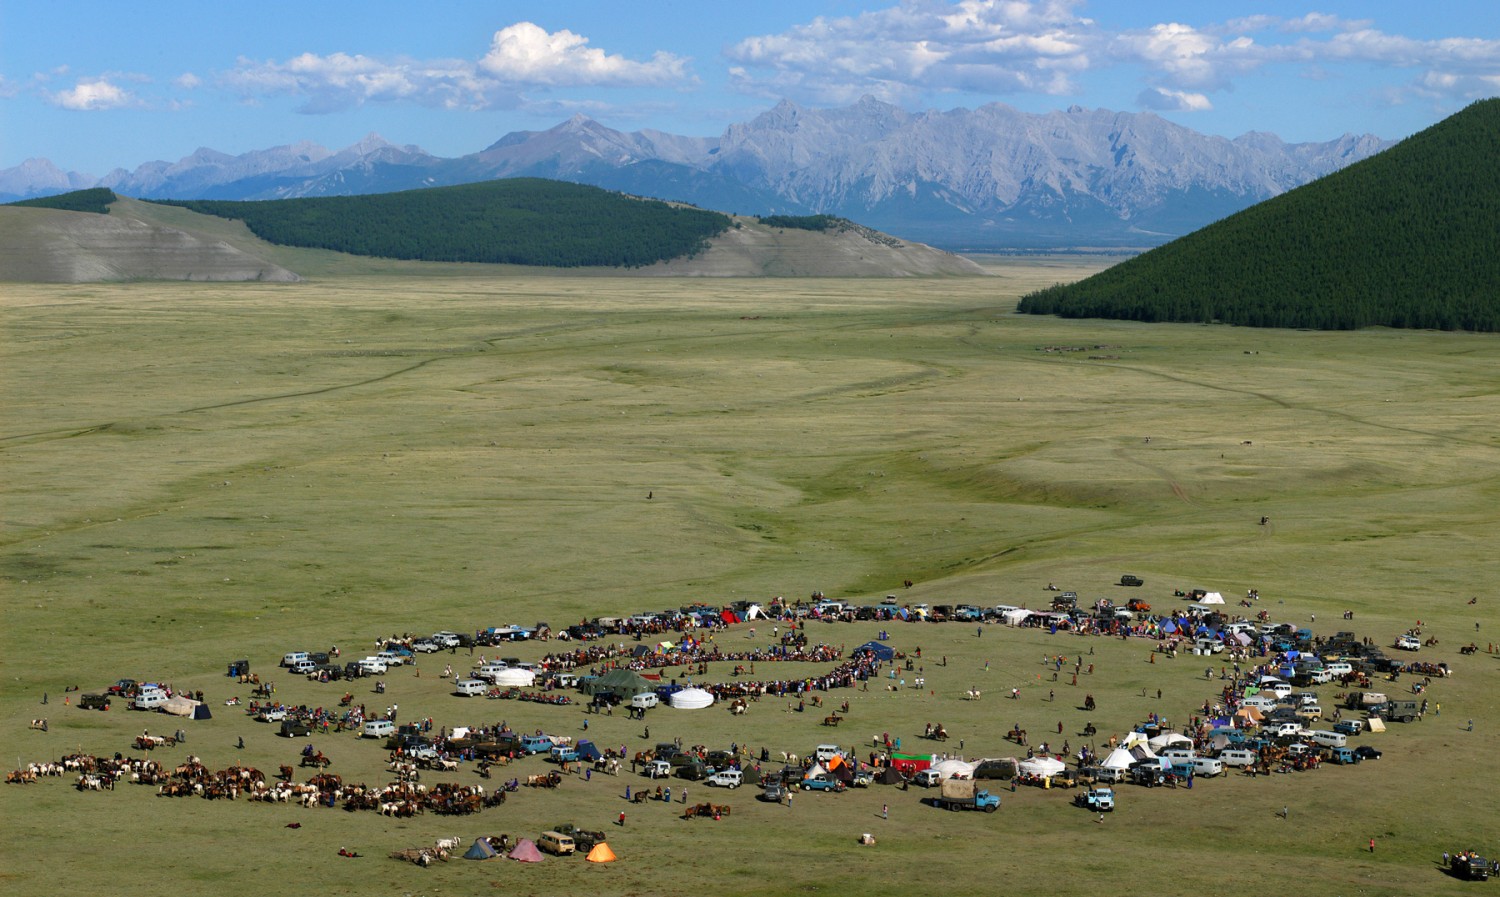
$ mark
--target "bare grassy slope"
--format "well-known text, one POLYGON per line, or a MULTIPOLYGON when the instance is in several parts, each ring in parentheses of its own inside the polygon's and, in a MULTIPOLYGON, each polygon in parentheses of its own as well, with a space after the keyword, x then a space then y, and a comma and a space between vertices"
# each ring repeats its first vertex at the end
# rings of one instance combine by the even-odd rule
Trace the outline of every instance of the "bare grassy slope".
POLYGON ((972 276, 984 274, 983 269, 968 259, 922 244, 899 240, 876 231, 857 226, 822 232, 768 227, 751 218, 735 218, 738 225, 713 240, 709 250, 693 258, 674 260, 645 269, 640 273, 665 276, 890 277, 925 276, 972 276))
POLYGON ((0 208, 0 281, 75 283, 142 280, 244 281, 297 281, 294 273, 225 243, 202 235, 147 222, 130 215, 104 215, 43 209, 0 208))

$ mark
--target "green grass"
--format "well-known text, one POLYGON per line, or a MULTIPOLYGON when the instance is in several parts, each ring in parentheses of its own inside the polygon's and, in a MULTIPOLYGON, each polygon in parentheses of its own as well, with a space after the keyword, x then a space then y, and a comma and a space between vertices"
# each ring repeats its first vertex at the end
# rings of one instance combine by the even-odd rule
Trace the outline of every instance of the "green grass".
MULTIPOLYGON (((240 656, 267 672, 284 651, 340 645, 349 656, 382 633, 477 627, 821 591, 862 601, 896 590, 910 602, 1042 603, 1045 583, 1170 605, 1171 588, 1259 589, 1274 614, 1328 631, 1350 627, 1386 641, 1420 617, 1458 674, 1433 686, 1444 715, 1368 738, 1388 752, 1379 762, 1297 776, 1203 782, 1191 792, 1124 789, 1121 809, 1101 827, 1059 793, 1022 790, 993 815, 941 813, 896 790, 798 796, 793 810, 762 806, 741 789, 725 822, 682 822, 660 805, 630 808, 627 828, 610 834, 621 863, 451 864, 425 871, 384 859, 385 852, 450 835, 533 835, 563 819, 603 827, 618 813, 624 780, 569 781, 556 794, 526 793, 481 817, 394 822, 363 814, 155 799, 145 788, 84 796, 55 781, 0 790, 0 843, 8 857, 0 892, 265 893, 313 879, 328 894, 477 892, 494 886, 518 893, 906 894, 938 884, 951 893, 1099 894, 1149 865, 1155 894, 1221 891, 1226 870, 1256 892, 1318 886, 1347 894, 1459 893, 1431 864, 1444 848, 1500 848, 1491 808, 1472 797, 1500 725, 1495 655, 1457 656, 1456 646, 1500 628, 1488 590, 1497 575, 1497 346, 1490 337, 1414 332, 1309 333, 1054 320, 1012 314, 1016 295, 1062 276, 1050 266, 1002 265, 1001 277, 971 281, 672 281, 598 278, 346 277, 278 287, 185 284, 7 289, 0 445, 6 472, 0 547, 6 617, 0 639, 0 755, 22 761, 125 750, 141 728, 175 729, 170 718, 62 707, 64 685, 95 689, 124 675, 208 690, 217 716, 160 756, 275 768, 297 749, 219 703, 237 690, 221 673, 240 656), (1113 586, 1124 571, 1147 579, 1141 590, 1113 586), (52 732, 27 732, 26 721, 46 715, 52 732)), ((962 626, 897 626, 897 647, 922 647, 930 694, 853 693, 850 721, 834 733, 768 699, 744 718, 656 711, 651 735, 803 753, 830 736, 854 745, 887 730, 912 746, 925 721, 943 721, 970 757, 1013 754, 1000 735, 1014 723, 1079 741, 1078 691, 1096 694, 1101 732, 1120 731, 1155 709, 1179 723, 1210 693, 1194 658, 1149 665, 1145 645, 962 626), (1051 681, 1041 655, 1093 651, 1096 673, 1077 688, 1051 681)), ((578 711, 447 697, 432 658, 379 698, 444 725, 495 721, 579 733, 578 711)), ((318 741, 344 777, 382 782, 382 750, 345 738, 318 741)), ((619 717, 592 720, 595 740, 642 747, 639 726, 619 717)), ((343 691, 281 677, 282 697, 322 705, 343 691)), ((879 626, 813 627, 814 635, 852 647, 879 626)), ((745 626, 722 638, 749 645, 745 626)))

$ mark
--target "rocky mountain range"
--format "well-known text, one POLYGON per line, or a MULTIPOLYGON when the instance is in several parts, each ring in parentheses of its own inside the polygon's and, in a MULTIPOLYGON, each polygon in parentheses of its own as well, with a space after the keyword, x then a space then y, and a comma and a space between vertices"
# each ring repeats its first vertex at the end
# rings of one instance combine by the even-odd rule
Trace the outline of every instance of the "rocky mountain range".
POLYGON ((868 97, 844 108, 813 109, 786 102, 715 137, 687 137, 655 131, 620 132, 579 115, 546 131, 513 132, 479 152, 456 158, 435 157, 414 146, 396 146, 373 134, 337 153, 307 142, 232 156, 205 148, 175 163, 151 162, 93 180, 35 159, 0 173, 0 201, 96 186, 143 198, 264 199, 373 193, 520 176, 555 178, 743 214, 835 214, 901 237, 954 249, 1126 247, 1154 246, 1379 152, 1392 144, 1371 135, 1347 135, 1328 142, 1289 144, 1270 134, 1251 133, 1232 139, 1201 134, 1153 115, 1076 107, 1038 115, 995 103, 972 110, 910 112, 868 97))

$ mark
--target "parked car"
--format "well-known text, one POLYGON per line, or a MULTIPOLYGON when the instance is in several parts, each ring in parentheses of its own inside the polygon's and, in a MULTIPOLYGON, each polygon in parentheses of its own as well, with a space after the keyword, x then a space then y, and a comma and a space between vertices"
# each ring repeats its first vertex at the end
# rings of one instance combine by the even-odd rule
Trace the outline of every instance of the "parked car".
POLYGON ((1121 575, 1120 582, 1120 586, 1135 587, 1141 587, 1144 583, 1142 578, 1138 576, 1129 574, 1121 575))
POLYGON ((437 642, 430 639, 417 639, 412 644, 412 650, 416 652, 427 653, 434 653, 440 650, 440 646, 437 642))
POLYGON ((111 697, 106 694, 83 694, 79 701, 79 706, 83 709, 93 709, 106 711, 110 709, 111 697))
POLYGON ((1395 648, 1410 651, 1419 651, 1421 647, 1421 642, 1417 637, 1409 635, 1400 635, 1395 641, 1395 648))
POLYGON ((1381 751, 1369 745, 1361 745, 1353 749, 1355 753, 1361 760, 1378 760, 1382 755, 1381 751))
POLYGON ((933 787, 940 785, 942 778, 940 773, 935 770, 930 769, 926 769, 918 772, 911 778, 910 783, 924 788, 933 787))
POLYGON ((554 831, 549 831, 541 834, 536 843, 538 849, 556 855, 569 855, 575 853, 576 847, 574 839, 567 835, 554 831))
POLYGON ((848 788, 840 779, 828 773, 823 773, 805 778, 799 784, 803 790, 818 791, 843 792, 848 788))
POLYGON ((727 769, 716 772, 708 778, 707 785, 732 789, 739 787, 743 780, 743 776, 740 770, 732 769, 727 769))
POLYGON ((1112 811, 1115 807, 1115 795, 1112 788, 1094 788, 1076 795, 1074 801, 1077 806, 1084 807, 1091 811, 1102 812, 1112 811))

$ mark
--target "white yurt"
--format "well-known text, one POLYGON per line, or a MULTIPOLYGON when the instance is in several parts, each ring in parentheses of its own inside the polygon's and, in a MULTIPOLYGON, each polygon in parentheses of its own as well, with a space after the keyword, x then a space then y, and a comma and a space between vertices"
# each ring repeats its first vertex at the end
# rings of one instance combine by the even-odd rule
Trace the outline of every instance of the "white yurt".
POLYGON ((507 668, 493 675, 492 680, 495 685, 502 687, 532 687, 535 682, 535 674, 531 671, 518 668, 507 668))
POLYGON ((954 778, 971 779, 978 765, 960 760, 950 759, 934 763, 929 767, 938 772, 943 779, 954 778))
POLYGON ((1099 765, 1103 767, 1113 769, 1127 769, 1138 759, 1124 748, 1115 748, 1099 765))
POLYGON ((672 694, 669 700, 670 706, 676 709, 703 709, 714 703, 714 696, 709 692, 703 689, 694 687, 681 690, 672 694))
POLYGON ((1031 775, 1047 777, 1059 774, 1066 769, 1066 764, 1061 761, 1048 757, 1038 757, 1022 761, 1019 765, 1019 771, 1024 775, 1031 775))

